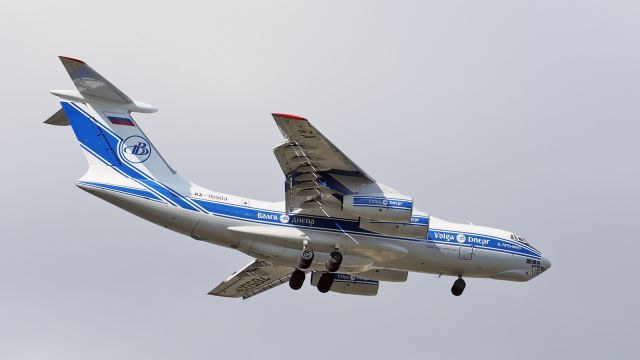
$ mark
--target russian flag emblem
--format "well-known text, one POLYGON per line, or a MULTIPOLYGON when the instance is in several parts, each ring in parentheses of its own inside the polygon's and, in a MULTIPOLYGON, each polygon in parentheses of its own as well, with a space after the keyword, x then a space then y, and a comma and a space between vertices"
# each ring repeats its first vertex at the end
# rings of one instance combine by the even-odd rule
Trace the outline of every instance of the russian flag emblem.
POLYGON ((113 124, 117 125, 134 126, 135 126, 133 122, 130 118, 126 117, 118 116, 107 116, 108 120, 113 124))

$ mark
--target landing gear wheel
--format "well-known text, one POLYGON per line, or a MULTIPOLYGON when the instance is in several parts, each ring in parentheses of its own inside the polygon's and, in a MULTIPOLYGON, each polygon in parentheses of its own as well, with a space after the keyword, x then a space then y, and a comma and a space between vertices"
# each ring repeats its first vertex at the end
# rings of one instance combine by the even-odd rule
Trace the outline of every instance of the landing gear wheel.
POLYGON ((291 289, 295 290, 299 290, 302 286, 305 280, 306 275, 304 271, 297 269, 291 274, 291 277, 289 281, 289 285, 291 289))
POLYGON ((463 292, 466 286, 466 282, 461 278, 463 277, 459 277, 454 283, 451 289, 451 291, 454 296, 460 296, 463 292))
POLYGON ((314 252, 310 249, 304 249, 301 253, 298 260, 298 267, 301 269, 306 269, 310 267, 313 261, 314 257, 314 252))
POLYGON ((330 256, 326 263, 326 267, 327 271, 331 272, 335 272, 339 270, 341 264, 343 259, 343 257, 341 253, 337 251, 333 251, 335 252, 330 253, 330 256))
POLYGON ((333 277, 330 273, 324 272, 323 272, 317 284, 317 286, 318 290, 322 293, 326 293, 330 290, 333 283, 333 277))

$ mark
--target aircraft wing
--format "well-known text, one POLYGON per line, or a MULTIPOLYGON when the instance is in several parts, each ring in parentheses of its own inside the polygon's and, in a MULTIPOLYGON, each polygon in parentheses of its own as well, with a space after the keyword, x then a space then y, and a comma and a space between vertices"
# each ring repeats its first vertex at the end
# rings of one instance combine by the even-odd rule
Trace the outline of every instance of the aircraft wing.
POLYGON ((240 270, 234 273, 207 294, 212 295, 246 299, 289 281, 291 274, 295 269, 288 267, 275 265, 262 260, 256 259, 240 270))
POLYGON ((286 207, 288 213, 305 214, 323 216, 340 216, 342 196, 352 194, 364 186, 376 181, 359 167, 312 125, 307 119, 291 115, 273 113, 274 119, 285 139, 284 143, 274 148, 274 153, 286 177, 285 187, 286 193, 286 207))

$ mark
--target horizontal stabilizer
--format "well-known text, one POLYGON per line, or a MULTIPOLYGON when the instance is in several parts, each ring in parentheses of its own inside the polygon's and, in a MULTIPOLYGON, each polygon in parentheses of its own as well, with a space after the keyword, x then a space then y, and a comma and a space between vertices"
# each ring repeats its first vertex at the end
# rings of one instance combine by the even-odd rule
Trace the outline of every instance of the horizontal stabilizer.
POLYGON ((60 56, 60 60, 77 88, 77 91, 71 90, 52 90, 51 93, 66 100, 81 102, 95 102, 119 107, 132 112, 152 113, 158 111, 155 107, 139 101, 133 100, 114 85, 84 62, 80 60, 68 57, 60 56))
POLYGON ((69 126, 70 124, 68 119, 63 109, 62 108, 59 110, 51 116, 46 120, 43 122, 50 125, 63 126, 69 126))
POLYGON ((130 98, 89 66, 84 62, 80 60, 68 57, 60 56, 61 61, 74 83, 79 92, 84 95, 88 95, 104 99, 115 102, 126 103, 133 102, 130 98))

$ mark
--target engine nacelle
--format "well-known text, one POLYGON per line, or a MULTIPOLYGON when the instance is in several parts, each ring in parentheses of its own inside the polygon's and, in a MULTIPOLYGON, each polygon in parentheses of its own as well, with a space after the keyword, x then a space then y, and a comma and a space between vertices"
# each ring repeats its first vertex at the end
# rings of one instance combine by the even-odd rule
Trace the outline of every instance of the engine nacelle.
MULTIPOLYGON (((329 273, 333 278, 333 282, 330 291, 339 293, 356 295, 373 296, 377 295, 379 286, 379 282, 375 280, 371 280, 352 275, 340 273, 329 273)), ((316 287, 322 273, 318 272, 313 272, 311 276, 311 284, 316 287)))

